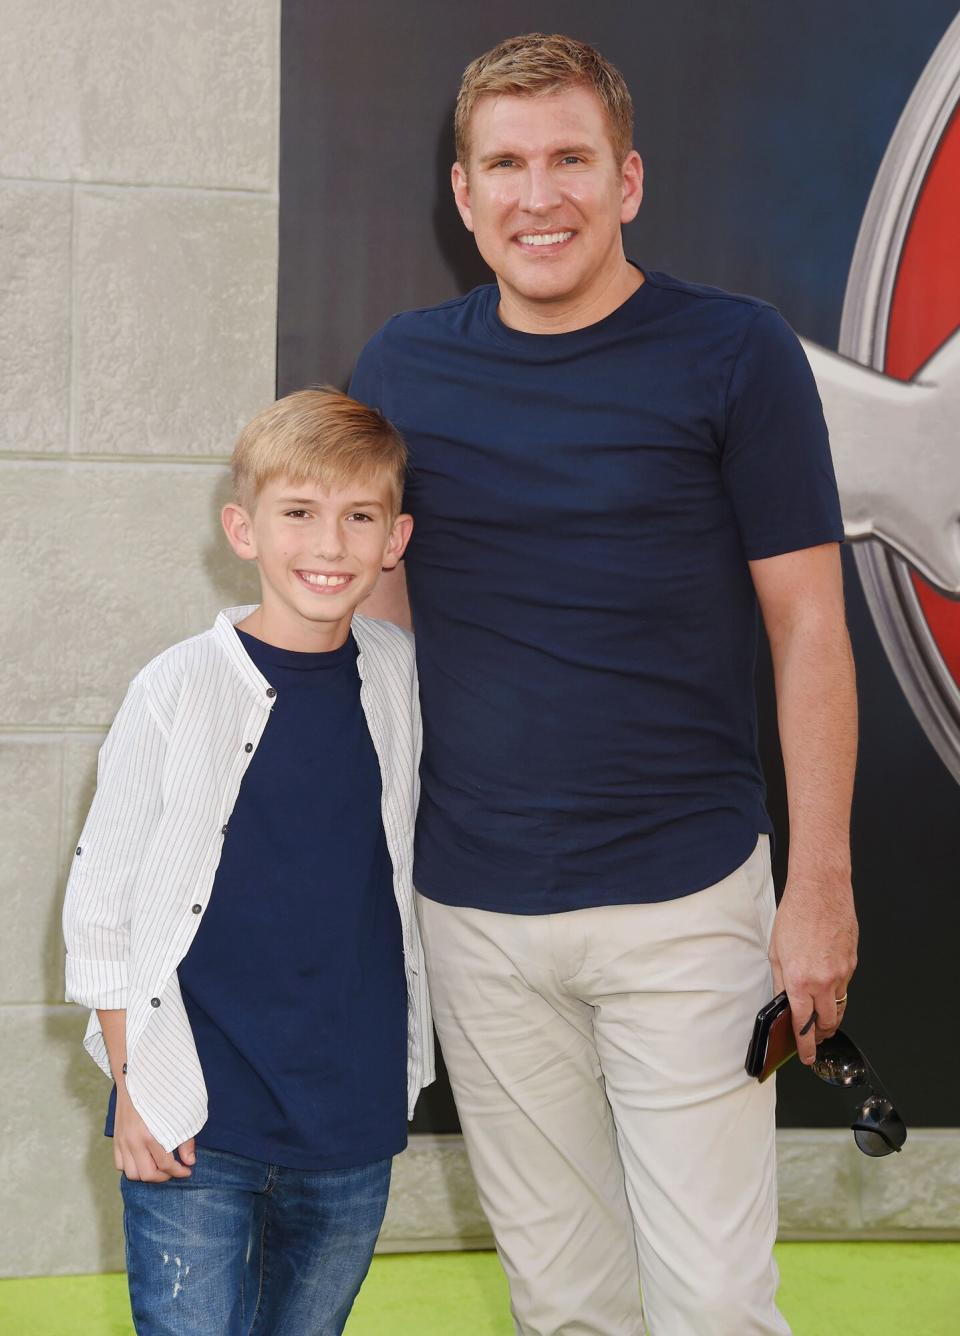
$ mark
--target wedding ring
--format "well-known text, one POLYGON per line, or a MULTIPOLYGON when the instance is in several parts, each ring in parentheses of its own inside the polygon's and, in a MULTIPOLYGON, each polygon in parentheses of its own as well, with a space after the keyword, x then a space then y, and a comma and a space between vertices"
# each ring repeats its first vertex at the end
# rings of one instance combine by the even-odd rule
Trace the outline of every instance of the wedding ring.
POLYGON ((846 993, 841 997, 835 999, 836 1004, 838 1005, 846 1003, 848 994, 846 993))

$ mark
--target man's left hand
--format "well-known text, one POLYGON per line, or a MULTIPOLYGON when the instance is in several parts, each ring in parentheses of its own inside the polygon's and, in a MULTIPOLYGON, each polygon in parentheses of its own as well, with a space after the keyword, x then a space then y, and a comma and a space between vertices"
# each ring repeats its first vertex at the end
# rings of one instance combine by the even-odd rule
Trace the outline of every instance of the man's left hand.
POLYGON ((800 1061, 809 1066, 815 1060, 816 1044, 834 1033, 844 1013, 849 983, 857 964, 858 927, 849 877, 845 875, 834 880, 804 881, 789 878, 777 913, 769 950, 775 993, 786 990, 790 1004, 800 1061), (816 1025, 801 1033, 815 1010, 817 1017, 816 1025))

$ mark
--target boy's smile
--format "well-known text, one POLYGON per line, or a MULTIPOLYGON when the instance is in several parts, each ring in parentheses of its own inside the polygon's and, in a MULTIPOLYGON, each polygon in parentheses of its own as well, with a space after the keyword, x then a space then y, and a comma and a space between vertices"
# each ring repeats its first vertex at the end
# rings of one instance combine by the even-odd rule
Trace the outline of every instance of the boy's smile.
POLYGON ((293 482, 283 477, 264 484, 251 513, 237 504, 225 506, 221 520, 236 554, 258 564, 262 594, 261 606, 239 627, 277 647, 310 652, 334 650, 346 641, 354 610, 374 587, 382 569, 395 567, 407 543, 413 523, 410 515, 393 516, 389 487, 376 479, 342 484, 328 491, 314 483, 293 482))

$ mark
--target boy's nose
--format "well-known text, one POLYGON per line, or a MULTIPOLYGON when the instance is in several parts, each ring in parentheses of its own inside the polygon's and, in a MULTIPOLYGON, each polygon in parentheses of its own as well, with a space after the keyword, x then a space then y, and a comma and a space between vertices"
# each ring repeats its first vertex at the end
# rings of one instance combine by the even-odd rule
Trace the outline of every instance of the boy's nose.
POLYGON ((325 560, 332 560, 344 556, 345 546, 339 526, 335 528, 326 528, 315 534, 312 546, 314 554, 318 557, 325 560))

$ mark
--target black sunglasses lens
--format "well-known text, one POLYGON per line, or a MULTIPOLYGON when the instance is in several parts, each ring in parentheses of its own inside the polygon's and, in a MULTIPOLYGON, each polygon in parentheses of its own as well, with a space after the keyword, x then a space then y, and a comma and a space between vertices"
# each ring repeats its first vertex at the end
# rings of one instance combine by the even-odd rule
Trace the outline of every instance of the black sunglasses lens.
POLYGON ((858 1116, 852 1125, 856 1142, 861 1151, 873 1157, 883 1156, 899 1150, 905 1142, 907 1134, 905 1126, 889 1101, 873 1094, 859 1110, 858 1116))
POLYGON ((882 1157, 895 1152, 896 1148, 892 1145, 877 1131, 854 1127, 854 1133, 856 1144, 862 1152, 872 1157, 882 1157))
POLYGON ((821 1042, 816 1051, 816 1057, 811 1069, 819 1078, 832 1085, 848 1087, 869 1084, 869 1078, 866 1062, 859 1050, 842 1031, 837 1031, 833 1036, 821 1042))

